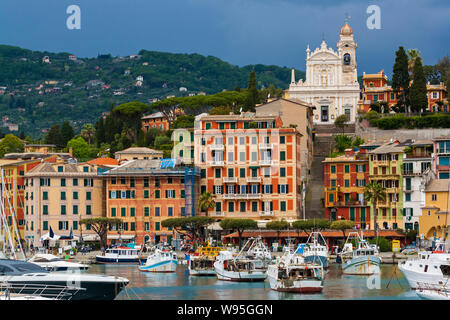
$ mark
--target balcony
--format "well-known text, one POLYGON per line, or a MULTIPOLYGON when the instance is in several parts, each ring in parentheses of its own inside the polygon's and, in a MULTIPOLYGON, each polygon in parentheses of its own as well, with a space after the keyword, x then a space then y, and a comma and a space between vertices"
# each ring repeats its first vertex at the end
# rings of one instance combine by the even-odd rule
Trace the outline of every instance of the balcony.
POLYGON ((259 165, 262 166, 272 166, 273 164, 273 160, 269 160, 265 159, 266 160, 259 160, 259 165))
POLYGON ((259 199, 261 198, 261 194, 224 194, 223 197, 225 199, 243 199, 247 200, 254 199, 259 199))
POLYGON ((439 154, 450 154, 450 149, 437 149, 436 153, 439 154))
POLYGON ((224 150, 224 145, 222 144, 212 144, 208 146, 211 148, 209 149, 214 150, 224 150))
POLYGON ((215 217, 222 217, 224 216, 224 212, 212 212, 211 211, 210 216, 215 217))
POLYGON ((259 214, 259 216, 265 217, 272 216, 274 215, 273 211, 260 211, 259 214))
POLYGON ((428 153, 426 154, 406 154, 406 158, 408 159, 412 159, 421 158, 419 159, 426 158, 430 158, 432 157, 432 153, 428 153))
POLYGON ((348 202, 339 201, 334 204, 335 207, 364 207, 368 206, 368 204, 364 202, 356 201, 346 201, 348 202))
POLYGON ((389 193, 397 193, 399 190, 399 188, 396 188, 392 187, 390 188, 386 188, 386 192, 389 193))
POLYGON ((210 162, 210 165, 214 167, 215 166, 224 166, 224 161, 222 160, 214 160, 210 162))
POLYGON ((376 166, 388 166, 389 164, 389 160, 375 160, 374 162, 373 160, 373 165, 376 166))
POLYGON ((421 172, 406 171, 402 171, 402 175, 405 176, 421 176, 424 174, 421 172))
POLYGON ((273 149, 273 144, 260 143, 259 145, 259 149, 273 149))
POLYGON ((223 182, 226 183, 237 183, 237 177, 223 177, 223 182))
POLYGON ((450 165, 437 165, 437 170, 440 171, 449 171, 450 169, 450 165))
POLYGON ((261 177, 247 177, 246 180, 247 183, 260 183, 261 181, 261 177))

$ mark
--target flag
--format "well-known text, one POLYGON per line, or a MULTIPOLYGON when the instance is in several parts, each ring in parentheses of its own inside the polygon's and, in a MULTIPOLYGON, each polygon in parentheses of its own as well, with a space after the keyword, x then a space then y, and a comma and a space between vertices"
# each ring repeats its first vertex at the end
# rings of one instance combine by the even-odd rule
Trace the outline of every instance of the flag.
POLYGON ((49 237, 52 238, 54 237, 54 233, 50 225, 49 237))
POLYGON ((69 237, 71 239, 73 239, 73 233, 72 228, 71 226, 69 237))

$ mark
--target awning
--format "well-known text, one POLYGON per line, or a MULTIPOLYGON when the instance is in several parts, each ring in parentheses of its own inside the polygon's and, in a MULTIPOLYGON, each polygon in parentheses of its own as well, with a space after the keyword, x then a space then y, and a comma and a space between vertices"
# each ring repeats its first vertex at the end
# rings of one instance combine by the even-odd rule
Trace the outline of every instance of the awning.
POLYGON ((55 234, 53 238, 52 239, 49 235, 49 233, 47 233, 43 235, 40 239, 42 241, 48 240, 52 240, 54 241, 59 240, 60 236, 56 235, 55 234))
POLYGON ((99 236, 97 235, 83 235, 82 237, 83 241, 96 241, 100 240, 99 236))
POLYGON ((120 238, 124 240, 134 239, 136 237, 133 235, 107 235, 107 239, 118 239, 120 238))

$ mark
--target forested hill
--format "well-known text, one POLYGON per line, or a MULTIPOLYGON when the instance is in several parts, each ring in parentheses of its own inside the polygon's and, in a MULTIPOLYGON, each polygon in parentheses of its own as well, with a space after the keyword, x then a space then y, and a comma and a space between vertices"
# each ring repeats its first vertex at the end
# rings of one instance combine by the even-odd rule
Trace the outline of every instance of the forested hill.
MULTIPOLYGON (((156 98, 164 98, 170 95, 181 96, 203 92, 211 94, 225 90, 232 90, 238 87, 247 88, 250 70, 255 70, 258 88, 267 87, 271 84, 278 88, 288 88, 291 73, 289 68, 270 65, 251 65, 242 67, 234 66, 215 57, 196 54, 176 54, 142 50, 137 54, 124 57, 113 57, 108 54, 102 54, 95 58, 78 58, 68 53, 54 53, 33 51, 12 46, 0 45, 0 116, 2 116, 2 132, 9 131, 4 125, 19 124, 19 132, 24 130, 27 135, 38 137, 53 124, 67 120, 71 122, 76 131, 85 123, 94 123, 103 112, 109 111, 111 106, 134 100, 149 103, 156 98), (138 80, 139 75, 143 77, 142 84, 138 80)), ((304 78, 304 72, 296 70, 296 79, 304 78)))

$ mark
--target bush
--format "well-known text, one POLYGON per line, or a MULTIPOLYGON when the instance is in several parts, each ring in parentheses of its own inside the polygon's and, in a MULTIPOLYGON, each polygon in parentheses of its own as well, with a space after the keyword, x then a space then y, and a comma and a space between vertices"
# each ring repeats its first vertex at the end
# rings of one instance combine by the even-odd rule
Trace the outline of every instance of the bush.
POLYGON ((404 128, 408 129, 433 128, 450 128, 450 114, 437 114, 421 116, 406 117, 402 114, 379 119, 375 118, 371 119, 370 122, 371 126, 377 127, 384 130, 397 129, 404 128))
POLYGON ((378 244, 377 242, 377 238, 373 238, 368 241, 371 244, 377 244, 379 247, 380 252, 391 252, 392 250, 392 242, 383 237, 379 237, 378 240, 378 244))

